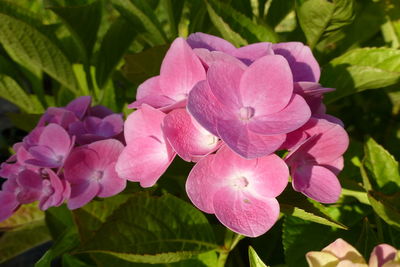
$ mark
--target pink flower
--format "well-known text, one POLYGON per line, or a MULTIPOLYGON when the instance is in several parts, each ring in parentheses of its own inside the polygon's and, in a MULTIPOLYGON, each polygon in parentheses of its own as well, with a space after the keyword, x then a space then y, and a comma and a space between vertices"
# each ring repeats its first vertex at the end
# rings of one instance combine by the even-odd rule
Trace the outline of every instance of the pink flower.
POLYGON ((69 127, 69 134, 76 136, 76 140, 78 144, 82 145, 90 143, 96 141, 107 139, 115 137, 120 134, 123 130, 123 125, 124 123, 121 114, 114 114, 101 118, 90 116, 86 117, 83 121, 79 121, 72 123, 69 127))
POLYGON ((374 248, 371 254, 369 261, 369 267, 393 267, 400 266, 400 251, 399 251, 395 248, 387 244, 380 244, 374 248))
POLYGON ((197 82, 205 79, 205 70, 198 58, 183 38, 177 38, 171 45, 162 63, 159 76, 152 77, 140 85, 137 91, 136 101, 129 105, 130 108, 138 108, 144 103, 156 108, 161 108, 164 112, 179 107, 184 107, 189 92, 197 82))
POLYGON ((286 143, 293 147, 285 160, 291 169, 291 175, 293 179, 293 188, 311 198, 323 203, 332 203, 337 201, 341 192, 341 186, 336 176, 343 167, 343 154, 346 150, 349 142, 348 135, 341 125, 335 124, 323 119, 312 118, 300 129, 289 134, 286 143))
POLYGON ((2 190, 4 191, 0 191, 0 204, 1 202, 0 209, 0 221, 2 221, 10 217, 18 207, 19 206, 19 202, 18 202, 14 193, 6 191, 2 190))
POLYGON ((187 161, 196 161, 217 149, 219 145, 218 138, 210 133, 197 123, 188 113, 185 109, 176 109, 172 111, 164 118, 162 128, 166 138, 177 153, 181 158, 187 161))
POLYGON ((67 204, 70 209, 76 209, 86 204, 95 197, 109 197, 119 193, 126 187, 126 180, 119 177, 115 170, 115 165, 118 158, 123 149, 123 145, 118 141, 114 139, 108 139, 94 142, 86 146, 76 148, 72 151, 65 164, 64 169, 64 174, 65 178, 71 185, 71 194, 67 204))
POLYGON ((116 169, 120 177, 132 181, 140 182, 142 187, 152 187, 168 167, 174 158, 176 154, 172 149, 169 143, 165 138, 161 126, 166 114, 143 103, 142 108, 130 114, 125 123, 124 135, 127 144, 120 156, 116 165, 116 169))
POLYGON ((231 151, 231 150, 224 146, 216 154, 212 154, 200 160, 194 167, 190 173, 186 183, 186 190, 190 199, 196 207, 205 212, 215 214, 218 219, 227 227, 233 231, 251 237, 256 237, 263 234, 270 229, 277 220, 279 215, 279 206, 278 202, 275 198, 283 191, 287 184, 289 175, 287 166, 279 157, 273 154, 256 159, 244 159, 231 151))
POLYGON ((70 151, 74 145, 74 140, 76 139, 70 137, 68 133, 62 127, 57 124, 52 123, 42 128, 36 144, 37 145, 33 145, 27 150, 32 157, 32 158, 25 161, 25 163, 41 167, 54 168, 58 168, 62 167, 64 162, 68 156, 70 151))
POLYGON ((289 64, 293 74, 293 78, 294 82, 306 81, 311 82, 318 82, 320 77, 320 68, 318 63, 314 57, 310 48, 299 42, 288 42, 284 43, 278 43, 272 45, 273 52, 277 55, 281 55, 285 57, 289 64))
POLYGON ((255 158, 270 154, 277 150, 285 140, 285 134, 302 126, 310 117, 310 109, 302 97, 293 93, 293 84, 292 75, 288 64, 284 58, 280 56, 268 55, 257 60, 246 69, 240 65, 223 62, 217 62, 211 65, 207 73, 207 81, 199 82, 189 94, 188 103, 188 110, 192 115, 206 130, 219 137, 234 151, 245 158, 255 158))
MULTIPOLYGON (((207 66, 210 61, 214 55, 223 54, 229 55, 240 60, 247 65, 249 65, 254 61, 266 55, 273 55, 274 53, 272 49, 272 43, 264 42, 257 43, 237 48, 227 41, 219 37, 199 32, 189 35, 187 40, 188 44, 193 48, 195 52, 202 60, 207 66)), ((221 58, 223 57, 217 56, 221 58)))

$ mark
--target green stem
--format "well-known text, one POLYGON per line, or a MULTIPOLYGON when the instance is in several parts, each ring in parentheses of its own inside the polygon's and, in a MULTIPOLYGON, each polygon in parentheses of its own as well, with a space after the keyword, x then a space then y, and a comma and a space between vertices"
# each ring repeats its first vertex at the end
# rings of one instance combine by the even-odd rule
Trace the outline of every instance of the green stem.
POLYGON ((382 225, 382 222, 380 218, 376 213, 375 215, 375 220, 377 228, 377 232, 379 241, 381 244, 384 240, 383 231, 382 225))
POLYGON ((235 233, 227 229, 226 232, 225 236, 224 245, 219 252, 219 255, 217 267, 224 267, 227 259, 229 255, 230 251, 232 251, 236 246, 239 242, 240 240, 244 238, 244 236, 235 233))

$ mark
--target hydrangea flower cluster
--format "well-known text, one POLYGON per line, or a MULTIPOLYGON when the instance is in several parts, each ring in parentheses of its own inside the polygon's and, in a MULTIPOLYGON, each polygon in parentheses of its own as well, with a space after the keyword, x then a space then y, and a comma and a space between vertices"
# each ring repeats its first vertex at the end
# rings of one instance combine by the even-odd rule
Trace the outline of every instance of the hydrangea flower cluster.
POLYGON ((0 171, 0 176, 6 179, 3 184, 0 193, 0 221, 5 220, 21 205, 38 201, 41 210, 45 210, 51 207, 60 205, 66 200, 70 209, 76 209, 86 204, 95 197, 109 197, 122 191, 126 185, 126 181, 118 176, 115 170, 115 164, 124 147, 123 132, 123 118, 121 114, 116 114, 104 106, 97 106, 91 107, 91 97, 83 96, 72 101, 65 107, 58 108, 54 107, 48 108, 34 129, 20 143, 16 143, 13 147, 15 152, 7 161, 1 164, 0 171))
POLYGON ((320 251, 311 251, 306 254, 307 261, 310 267, 318 267, 341 266, 375 267, 393 267, 400 266, 400 251, 393 247, 387 244, 382 244, 375 246, 370 256, 368 264, 361 254, 352 246, 343 239, 339 238, 320 251))
POLYGON ((207 213, 214 214, 225 226, 238 233, 255 238, 268 231, 279 217, 279 204, 276 198, 286 188, 290 174, 294 189, 313 199, 323 203, 332 203, 338 200, 341 190, 337 175, 343 167, 343 155, 348 145, 348 136, 340 120, 327 114, 322 100, 323 94, 334 89, 322 87, 319 83, 320 69, 309 47, 297 42, 273 44, 264 42, 237 48, 225 40, 211 35, 196 32, 186 39, 178 38, 173 42, 162 63, 159 75, 147 80, 139 86, 136 99, 129 107, 137 109, 126 119, 124 134, 127 146, 123 150, 116 164, 117 175, 128 180, 138 182, 144 187, 153 186, 169 166, 176 155, 187 161, 196 163, 189 175, 186 185, 188 196, 196 207, 207 213), (276 155, 276 151, 288 151, 287 155, 282 159, 276 155))

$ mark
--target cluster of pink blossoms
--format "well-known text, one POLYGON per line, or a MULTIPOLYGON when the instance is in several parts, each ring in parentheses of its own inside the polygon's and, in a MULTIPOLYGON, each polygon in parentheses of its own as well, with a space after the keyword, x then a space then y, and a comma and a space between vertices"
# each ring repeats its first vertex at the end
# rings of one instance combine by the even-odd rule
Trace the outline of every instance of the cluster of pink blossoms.
POLYGON ((293 188, 311 198, 323 203, 332 203, 338 200, 341 190, 340 184, 336 176, 343 167, 343 155, 348 145, 348 137, 340 120, 327 114, 322 99, 324 93, 333 90, 319 85, 320 68, 308 47, 296 42, 273 44, 264 42, 237 48, 221 38, 201 33, 194 33, 186 39, 177 38, 172 44, 161 65, 160 75, 149 79, 139 86, 136 100, 129 107, 138 109, 126 119, 124 133, 127 146, 123 150, 116 164, 116 170, 119 176, 128 180, 138 182, 144 187, 153 186, 169 166, 176 155, 187 161, 196 162, 187 180, 186 189, 189 197, 196 207, 205 212, 213 214, 227 227, 236 232, 247 236, 256 237, 268 231, 279 217, 279 203, 275 198, 283 192, 291 175, 293 188), (280 150, 288 152, 283 160, 273 153, 280 150))
POLYGON ((41 118, 36 127, 21 142, 14 145, 15 154, 2 164, 0 170, 0 176, 6 179, 0 192, 0 221, 10 217, 21 204, 26 204, 38 201, 41 210, 45 210, 51 207, 60 205, 66 200, 70 209, 75 209, 81 207, 96 197, 109 197, 122 191, 126 185, 126 181, 118 176, 115 170, 115 164, 124 147, 123 143, 123 118, 121 114, 116 114, 102 105, 91 107, 91 97, 83 96, 71 102, 65 107, 60 108, 50 107, 41 118))

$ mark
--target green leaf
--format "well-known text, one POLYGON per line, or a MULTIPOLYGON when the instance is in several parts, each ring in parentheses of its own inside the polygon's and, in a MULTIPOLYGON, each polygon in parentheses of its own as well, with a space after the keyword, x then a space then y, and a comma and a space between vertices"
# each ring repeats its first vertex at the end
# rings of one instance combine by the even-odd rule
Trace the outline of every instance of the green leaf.
POLYGON ((324 86, 336 88, 336 91, 326 95, 326 102, 332 102, 348 95, 370 89, 375 89, 384 87, 398 83, 400 79, 400 51, 388 48, 362 48, 351 50, 343 55, 332 60, 329 65, 325 66, 320 82, 324 86))
POLYGON ((37 98, 29 96, 19 85, 15 80, 8 76, 0 74, 0 97, 4 98, 17 106, 22 110, 28 113, 43 113, 44 111, 43 107, 37 99, 37 98))
POLYGON ((94 266, 87 263, 74 256, 72 256, 68 254, 64 254, 62 257, 62 266, 65 267, 85 267, 94 266))
POLYGON ((307 39, 308 44, 312 48, 323 38, 333 33, 338 31, 343 27, 351 23, 354 18, 354 9, 353 11, 354 0, 335 0, 331 1, 323 0, 296 0, 296 11, 300 25, 307 39))
POLYGON ((266 21, 268 25, 274 28, 291 12, 294 8, 295 1, 293 0, 279 1, 281 0, 272 0, 270 7, 268 8, 268 12, 266 17, 266 21))
POLYGON ((263 42, 278 42, 278 37, 275 32, 266 25, 256 24, 252 20, 225 3, 212 0, 207 0, 207 7, 211 21, 225 39, 233 43, 234 45, 239 46, 247 45, 248 43, 263 42))
POLYGON ((388 196, 379 192, 370 191, 368 195, 371 205, 376 213, 387 223, 400 229, 400 192, 397 192, 396 194, 388 196))
POLYGON ((9 14, 0 13, 0 43, 4 46, 7 51, 20 60, 38 68, 47 73, 59 82, 78 95, 79 92, 78 85, 72 70, 71 64, 60 48, 45 35, 32 25, 8 15, 9 14))
POLYGON ((84 5, 80 5, 62 6, 57 5, 56 1, 52 0, 47 2, 51 5, 47 7, 59 16, 65 23, 68 27, 73 36, 77 41, 81 48, 83 50, 87 60, 89 60, 91 56, 97 37, 97 33, 100 25, 102 14, 102 1, 98 0, 92 3, 84 5))
POLYGON ((190 204, 179 199, 171 195, 165 195, 161 197, 152 197, 145 193, 141 193, 133 196, 125 203, 120 206, 95 233, 93 237, 84 244, 80 252, 109 254, 127 261, 147 263, 170 263, 188 259, 194 256, 217 248, 213 231, 206 218, 202 213, 190 204), (119 234, 115 236, 115 229, 118 229, 119 234))
POLYGON ((130 195, 126 194, 121 194, 105 199, 96 199, 79 209, 73 211, 73 215, 82 241, 86 241, 95 234, 95 233, 100 227, 107 219, 110 215, 130 198, 130 195))
POLYGON ((38 204, 35 202, 36 203, 26 204, 21 206, 12 216, 5 220, 1 222, 0 223, 0 230, 18 228, 32 223, 39 222, 43 221, 44 217, 44 212, 42 211, 38 208, 38 204))
POLYGON ((96 81, 99 88, 103 88, 118 64, 122 60, 123 56, 126 52, 137 34, 129 22, 126 21, 123 17, 119 17, 110 27, 102 40, 96 63, 96 81), (114 41, 118 38, 118 42, 114 41))
POLYGON ((257 254, 255 250, 250 246, 249 247, 248 251, 249 257, 250 267, 267 267, 267 266, 260 258, 257 254))
POLYGON ((365 144, 364 149, 365 153, 365 157, 363 161, 365 168, 370 172, 369 179, 375 182, 377 186, 377 190, 386 194, 392 194, 396 192, 400 191, 400 179, 399 164, 390 153, 381 146, 372 138, 368 138, 365 144))
POLYGON ((130 22, 132 27, 138 32, 143 33, 143 37, 152 45, 161 45, 167 43, 167 38, 158 19, 154 12, 154 11, 146 0, 113 0, 112 2, 115 8, 130 22))
POLYGON ((27 224, 23 227, 19 227, 14 230, 6 232, 0 237, 0 264, 34 247, 44 243, 52 239, 43 220, 27 224))
POLYGON ((11 121, 14 126, 18 128, 27 132, 30 132, 37 124, 41 116, 40 114, 28 114, 18 113, 14 113, 8 112, 10 113, 6 113, 6 115, 11 121))
POLYGON ((126 78, 137 86, 139 84, 151 77, 159 74, 160 70, 160 66, 165 55, 169 47, 164 45, 150 48, 139 53, 133 54, 127 54, 125 57, 125 64, 123 68, 123 73, 126 78))
POLYGON ((294 191, 290 186, 278 197, 278 201, 280 202, 281 212, 287 215, 297 217, 307 221, 315 222, 316 223, 339 228, 343 229, 347 229, 347 227, 339 222, 330 217, 326 209, 323 205, 316 202, 311 202, 303 195, 299 193, 294 191))
POLYGON ((70 251, 77 247, 79 244, 79 237, 77 233, 75 228, 67 228, 63 235, 62 235, 56 240, 55 240, 53 245, 41 258, 35 265, 35 267, 50 267, 52 262, 55 258, 60 256, 65 253, 70 251))
POLYGON ((71 228, 75 227, 75 225, 73 219, 71 210, 67 208, 66 204, 64 204, 58 207, 52 207, 46 210, 45 215, 45 220, 50 233, 51 233, 53 239, 55 240, 59 238, 64 233, 67 228, 71 228))

